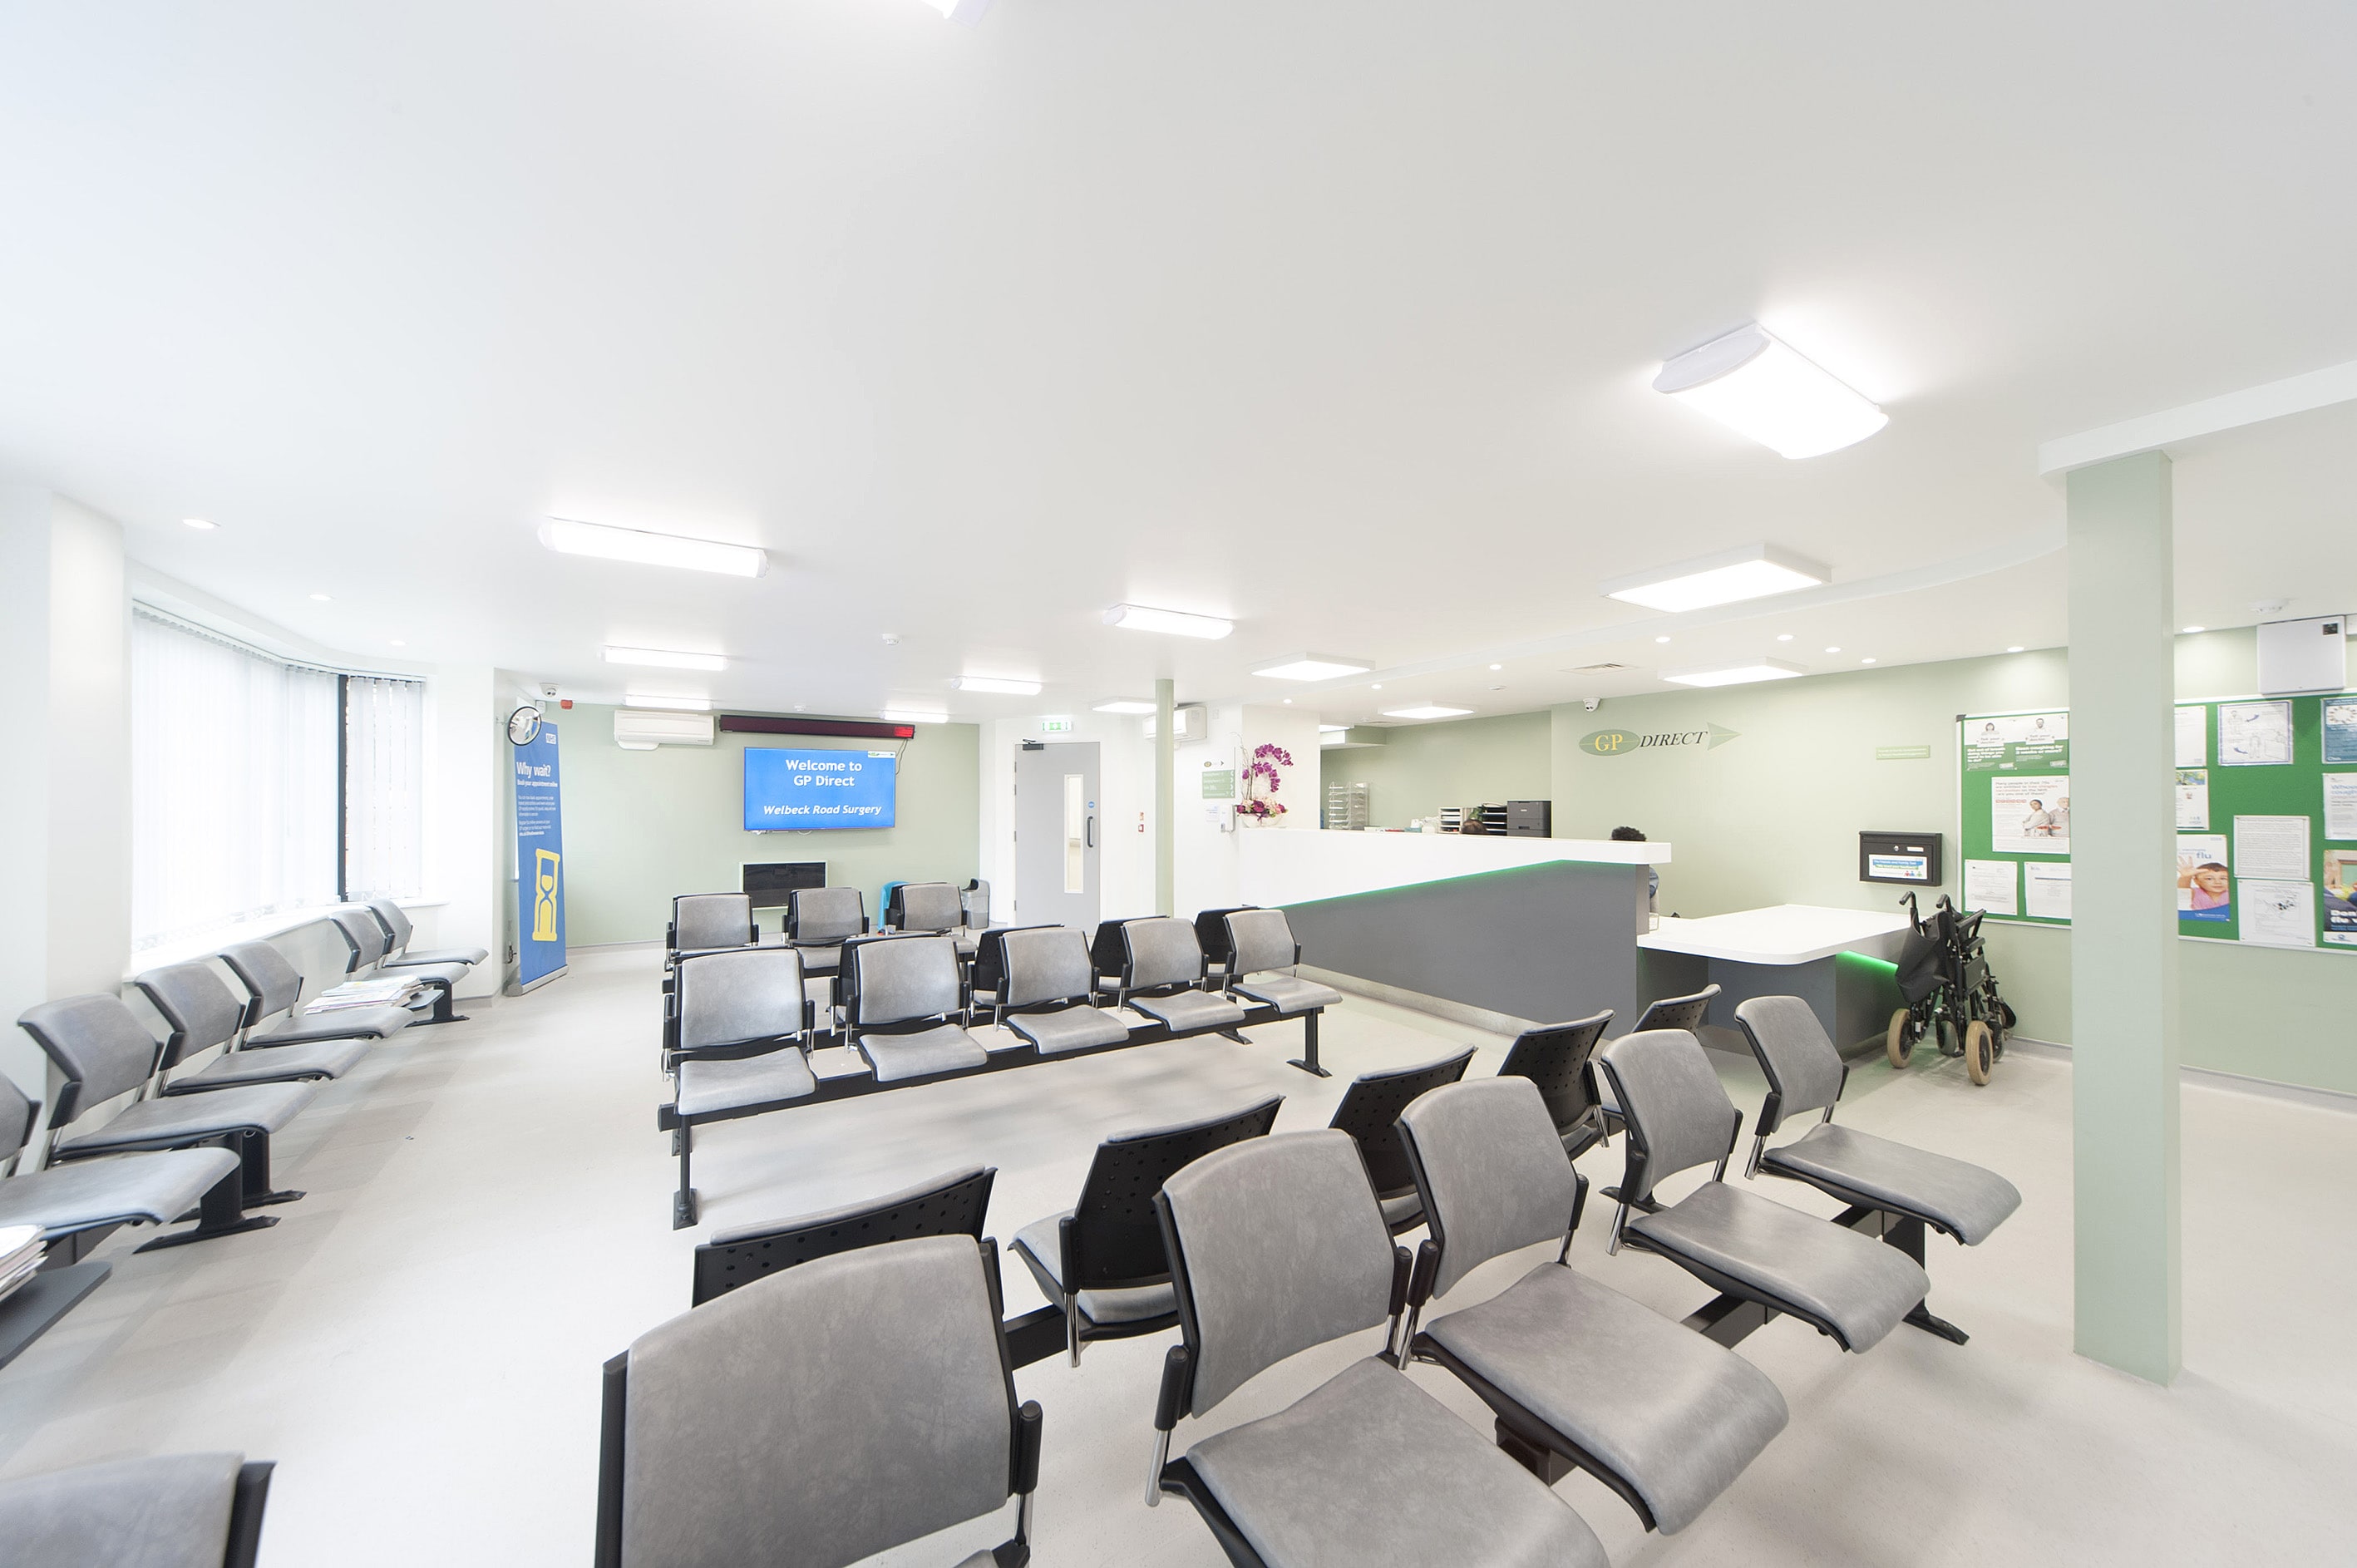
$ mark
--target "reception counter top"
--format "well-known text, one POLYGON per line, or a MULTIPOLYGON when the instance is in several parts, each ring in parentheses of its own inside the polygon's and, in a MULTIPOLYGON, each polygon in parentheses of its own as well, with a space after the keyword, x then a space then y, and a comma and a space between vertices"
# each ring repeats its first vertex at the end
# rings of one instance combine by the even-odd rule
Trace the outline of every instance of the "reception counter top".
POLYGON ((1239 892, 1243 902, 1272 907, 1289 906, 1541 865, 1569 863, 1621 866, 1666 865, 1672 861, 1671 845, 1662 843, 1417 833, 1239 828, 1239 892))
POLYGON ((1663 918, 1656 929, 1637 938, 1640 948, 1750 964, 1793 965, 1826 958, 1848 950, 1883 957, 1889 939, 1907 931, 1910 923, 1904 914, 1796 905, 1784 905, 1691 919, 1663 918))

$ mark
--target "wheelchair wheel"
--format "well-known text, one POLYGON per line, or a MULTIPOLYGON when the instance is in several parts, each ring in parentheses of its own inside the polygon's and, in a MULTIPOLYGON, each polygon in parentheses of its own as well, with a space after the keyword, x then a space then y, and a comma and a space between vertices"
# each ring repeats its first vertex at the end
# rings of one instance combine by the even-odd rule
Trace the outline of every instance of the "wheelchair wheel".
POLYGON ((1886 1037, 1887 1058, 1895 1069, 1904 1069, 1910 1059, 1915 1039, 1912 1013, 1910 1009, 1902 1007, 1893 1012, 1889 1024, 1886 1037))
POLYGON ((1986 1085, 1991 1079, 1996 1049, 1995 1037, 1986 1023, 1975 1019, 1966 1029, 1964 1038, 1964 1053, 1968 1075, 1975 1085, 1986 1085))

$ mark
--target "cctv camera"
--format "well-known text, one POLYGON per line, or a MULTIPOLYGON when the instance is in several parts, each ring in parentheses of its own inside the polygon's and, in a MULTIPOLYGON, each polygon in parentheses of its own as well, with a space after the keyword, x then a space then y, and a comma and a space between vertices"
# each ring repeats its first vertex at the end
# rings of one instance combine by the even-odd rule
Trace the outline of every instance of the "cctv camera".
POLYGON ((544 683, 540 689, 542 696, 546 699, 553 700, 556 698, 558 694, 557 686, 554 683, 544 683))
POLYGON ((1598 710, 1601 704, 1601 699, 1597 698, 1583 699, 1583 704, 1586 711, 1593 712, 1598 710))

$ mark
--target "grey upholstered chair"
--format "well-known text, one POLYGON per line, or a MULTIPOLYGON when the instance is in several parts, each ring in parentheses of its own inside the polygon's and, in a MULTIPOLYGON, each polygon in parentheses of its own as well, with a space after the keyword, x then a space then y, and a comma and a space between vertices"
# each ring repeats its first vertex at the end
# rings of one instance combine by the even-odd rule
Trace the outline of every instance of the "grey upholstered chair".
POLYGON ((1415 1177, 1395 1126, 1402 1112, 1427 1091, 1462 1079, 1475 1052, 1470 1047, 1453 1056, 1426 1063, 1362 1075, 1350 1083, 1329 1124, 1350 1134, 1358 1145, 1390 1230, 1395 1236, 1422 1223, 1423 1212, 1415 1177))
POLYGON ((1629 1502, 1647 1526, 1671 1534, 1693 1521, 1788 1423, 1786 1404, 1774 1384, 1752 1364, 1727 1349, 1565 1265, 1586 1193, 1539 1090, 1527 1079, 1497 1077, 1454 1084, 1426 1093, 1405 1110, 1398 1124, 1426 1212, 1430 1235, 1421 1246, 1411 1290, 1407 1354, 1454 1372, 1496 1412, 1500 1441, 1550 1477, 1575 1466, 1588 1471, 1629 1502), (1447 1294, 1482 1262, 1542 1242, 1561 1242, 1560 1251, 1500 1294, 1415 1328, 1426 1295, 1447 1294))
POLYGON ((1527 1030, 1515 1039, 1499 1070, 1498 1077, 1520 1077, 1536 1084, 1568 1155, 1576 1157, 1605 1138, 1604 1120, 1588 1064, 1593 1051, 1615 1015, 1609 1009, 1586 1018, 1527 1030))
POLYGON ((1125 1043, 1130 1038, 1130 1028, 1121 1019, 1096 1006, 1086 937, 1074 928, 1047 926, 991 931, 983 940, 996 951, 992 1023, 1008 1027, 1044 1056, 1125 1043))
MULTIPOLYGON (((342 935, 348 949, 347 975, 358 978, 380 970, 387 950, 386 933, 373 914, 363 908, 332 910, 326 918, 342 935)), ((466 1020, 454 1011, 454 988, 470 973, 466 964, 451 962, 401 966, 392 975, 424 985, 433 997, 432 1012, 419 1023, 441 1024, 466 1020)))
POLYGON ((1234 1030, 1244 1022, 1247 1013, 1230 999, 1201 991, 1206 971, 1202 950, 1190 922, 1174 918, 1161 917, 1125 920, 1119 928, 1124 946, 1121 981, 1116 992, 1115 1006, 1127 1006, 1165 1025, 1174 1034, 1234 1030))
POLYGON ((979 932, 991 925, 991 889, 988 881, 974 879, 959 891, 963 922, 969 929, 979 932))
POLYGON ((819 1085, 808 1063, 813 1021, 799 950, 786 946, 735 948, 683 954, 675 965, 667 999, 665 1064, 673 1079, 674 1146, 679 1161, 679 1183, 674 1204, 674 1229, 698 1221, 699 1200, 691 1177, 695 1129, 700 1124, 755 1115, 809 1098, 819 1085))
POLYGON ((385 967, 425 966, 455 963, 469 967, 482 963, 489 956, 488 950, 479 947, 414 950, 409 947, 415 929, 397 902, 388 897, 368 900, 364 907, 369 909, 384 931, 388 940, 388 954, 382 961, 385 967))
POLYGON ((964 1235, 978 1243, 984 1239, 985 1214, 996 1167, 969 1167, 882 1197, 792 1219, 736 1228, 717 1234, 695 1249, 691 1305, 697 1305, 780 1270, 860 1247, 927 1236, 964 1235))
MULTIPOLYGON (((232 1148, 241 1159, 242 1208, 296 1200, 302 1193, 270 1189, 269 1138, 308 1105, 319 1090, 315 1082, 250 1084, 196 1094, 134 1101, 93 1128, 75 1133, 70 1124, 93 1106, 142 1089, 156 1071, 162 1048, 117 996, 92 994, 38 1004, 18 1018, 63 1078, 48 1119, 36 1167, 125 1153, 185 1149, 214 1144, 232 1148)), ((200 1226, 198 1232, 162 1238, 148 1247, 195 1240, 221 1231, 200 1226)), ((274 1218, 247 1216, 237 1228, 252 1229, 275 1222, 274 1218)))
POLYGON ((244 1046, 277 1048, 317 1042, 355 1038, 385 1039, 408 1026, 415 1016, 407 1007, 386 1005, 337 1010, 311 1016, 298 1013, 304 984, 303 975, 278 949, 265 942, 241 943, 223 950, 220 957, 250 993, 242 1021, 244 1046), (259 1029, 263 1020, 284 1014, 276 1027, 259 1029))
POLYGON ((750 946, 759 940, 759 928, 753 917, 751 896, 744 892, 675 896, 666 940, 667 952, 672 961, 687 954, 750 946))
MULTIPOLYGON (((1736 1006, 1735 1016, 1769 1082, 1746 1167, 1747 1178, 1762 1174, 1804 1182, 1861 1210, 1886 1214, 1898 1221, 1882 1238, 1921 1265, 1927 1224, 1965 1245, 1977 1245, 2018 1208, 2022 1197, 2011 1182, 1983 1167, 1835 1124, 1834 1114, 1849 1070, 1812 1008, 1798 996, 1753 997, 1736 1006), (1770 1150, 1764 1141, 1780 1130, 1784 1118, 1821 1108, 1824 1116, 1799 1139, 1770 1150)), ((1930 1314, 1927 1303, 1919 1305, 1904 1321, 1962 1344, 1968 1337, 1961 1329, 1930 1314)))
POLYGON ((1278 1095, 1244 1109, 1177 1125, 1115 1133, 1099 1144, 1075 1207, 1021 1228, 1012 1250, 1029 1270, 1043 1294, 1064 1312, 1070 1362, 1077 1367, 1084 1342, 1157 1333, 1178 1323, 1175 1297, 1154 1197, 1168 1177, 1210 1152, 1269 1133, 1283 1100, 1278 1095))
MULTIPOLYGON (((242 1184, 239 1156, 227 1148, 210 1146, 122 1155, 14 1175, 0 1182, 0 1227, 38 1224, 54 1259, 61 1243, 71 1262, 124 1224, 168 1225, 195 1208, 200 1216, 197 1229, 166 1240, 195 1240, 243 1229, 242 1184)), ((14 1165, 32 1138, 40 1109, 4 1076, 0 1076, 0 1165, 14 1165)))
POLYGON ((253 1568, 256 1558, 273 1464, 249 1461, 235 1453, 199 1453, 113 1461, 0 1481, 0 1542, 5 1542, 11 1568, 253 1568))
POLYGON ((838 971, 841 944, 868 932, 868 924, 862 891, 850 886, 791 889, 789 895, 786 932, 789 943, 803 950, 806 972, 813 975, 833 975, 838 971))
POLYGON ((1605 1568, 1609 1559, 1590 1530, 1547 1487, 1377 1354, 1360 1359, 1285 1410, 1196 1440, 1181 1458, 1168 1458, 1173 1429, 1181 1416, 1207 1416, 1264 1369, 1300 1351, 1397 1321, 1406 1295, 1407 1253, 1394 1248, 1352 1140, 1331 1129, 1247 1140, 1200 1158, 1167 1180, 1157 1200, 1177 1287, 1184 1343, 1166 1356, 1147 1502, 1168 1494, 1187 1497, 1235 1564, 1383 1563, 1389 1568, 1605 1568))
POLYGON ((838 1568, 1019 1501, 1012 1540, 966 1558, 960 1568, 1018 1568, 1028 1561, 1041 1424, 1038 1403, 1017 1404, 1001 1315, 996 1248, 961 1235, 934 1235, 855 1249, 769 1274, 656 1327, 608 1364, 596 1556, 598 1568, 838 1568))
POLYGON ((1729 1186, 1723 1178, 1741 1122, 1695 1036, 1683 1030, 1633 1032, 1608 1044, 1594 1058, 1615 1092, 1628 1132, 1610 1246, 1616 1252, 1623 1242, 1663 1256, 1727 1294, 1810 1323, 1846 1349, 1861 1351, 1879 1342, 1929 1292, 1923 1270, 1898 1251, 1859 1233, 1729 1186), (1711 1178, 1673 1205, 1658 1207, 1653 1192, 1663 1179, 1699 1165, 1715 1166, 1711 1178))
POLYGON ((877 1082, 892 1082, 952 1073, 986 1065, 987 1049, 950 1018, 961 1011, 964 996, 954 942, 945 936, 883 936, 853 939, 842 947, 845 1028, 853 1047, 867 1061, 877 1082))
POLYGON ((1272 1006, 1286 1016, 1311 1009, 1340 1004, 1344 998, 1336 989, 1287 973, 1298 962, 1300 950, 1284 909, 1254 908, 1230 912, 1224 918, 1229 938, 1229 955, 1225 969, 1225 990, 1231 996, 1240 994, 1272 1006))
POLYGON ((344 1076, 366 1058, 371 1045, 362 1037, 250 1049, 238 1049, 246 1005, 206 963, 188 962, 144 972, 135 982, 170 1028, 158 1062, 162 1092, 167 1095, 212 1090, 243 1084, 335 1079, 344 1076), (168 1075, 189 1058, 219 1046, 224 1053, 199 1070, 174 1079, 168 1075))
POLYGON ((948 882, 903 883, 893 888, 887 913, 887 926, 900 932, 942 934, 952 938, 962 955, 970 957, 974 951, 976 936, 966 929, 963 901, 959 890, 948 882))

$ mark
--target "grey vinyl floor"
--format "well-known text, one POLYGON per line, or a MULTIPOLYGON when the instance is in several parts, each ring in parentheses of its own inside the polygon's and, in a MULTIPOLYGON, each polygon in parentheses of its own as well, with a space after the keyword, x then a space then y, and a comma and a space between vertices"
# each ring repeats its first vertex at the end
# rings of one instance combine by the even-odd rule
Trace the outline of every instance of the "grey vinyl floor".
MULTIPOLYGON (((218 1447, 277 1460, 264 1564, 587 1564, 591 1548, 600 1363, 687 1303, 691 1248, 712 1229, 828 1207, 974 1162, 999 1167, 990 1224, 997 1237, 1070 1204, 1099 1137, 1285 1093, 1279 1131, 1324 1125, 1350 1073, 1480 1047, 1472 1072, 1493 1072, 1505 1041, 1418 1015, 1354 999, 1325 1022, 1330 1082, 1293 1071, 1298 1026, 1255 1029, 1253 1046, 1200 1038, 710 1128, 696 1157, 705 1226, 669 1229, 673 1165, 655 1127, 658 954, 648 949, 579 953, 568 976, 533 997, 477 1005, 473 1022, 411 1032, 327 1091, 277 1147, 280 1183, 308 1191, 274 1230, 142 1257, 127 1230, 106 1243, 114 1278, 0 1377, 0 1476, 120 1455, 218 1447)), ((2184 1093, 2185 1374, 2166 1391, 2074 1357, 2071 1348, 2070 1070, 2066 1063, 2017 1054, 1979 1090, 1952 1063, 1854 1073, 1846 1121, 1995 1167, 2023 1188, 2024 1209, 1978 1250, 1933 1240, 1933 1306, 1974 1334, 1962 1348, 1904 1327, 1863 1357, 1781 1320, 1740 1348, 1786 1394, 1791 1426, 1698 1522, 1674 1538, 1649 1537, 1603 1487, 1576 1474, 1557 1487, 1623 1564, 2165 1563, 2352 1561, 2350 1477, 2357 1473, 2357 1259, 2351 1209, 2357 1116, 2191 1084, 2184 1093)), ((1055 1360, 1017 1375, 1047 1416, 1034 1560, 1044 1566, 1219 1564, 1222 1556, 1184 1504, 1143 1505, 1160 1337, 1092 1345, 1077 1371, 1055 1360)), ((1605 1255, 1598 1204, 1574 1247, 1578 1268, 1675 1317, 1708 1293, 1658 1258, 1605 1255)), ((1219 1425, 1274 1411, 1373 1347, 1372 1335, 1280 1365, 1214 1412, 1219 1425)), ((1006 1519, 943 1533, 888 1561, 945 1564, 1006 1536, 1006 1519)), ((1504 1287, 1541 1255, 1491 1262, 1446 1299, 1454 1307, 1504 1287)), ((1486 1433, 1487 1412, 1437 1369, 1414 1369, 1415 1380, 1486 1433)), ((1020 1265, 1007 1265, 1010 1312, 1039 1299, 1020 1265)), ((1618 1173, 1619 1144, 1582 1161, 1599 1187, 1618 1173)), ((1749 1112, 1760 1084, 1729 1061, 1728 1090, 1749 1112)), ((1788 1183, 1771 1195, 1823 1213, 1835 1206, 1788 1183)))

